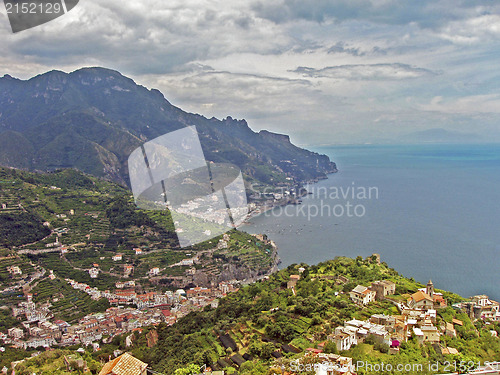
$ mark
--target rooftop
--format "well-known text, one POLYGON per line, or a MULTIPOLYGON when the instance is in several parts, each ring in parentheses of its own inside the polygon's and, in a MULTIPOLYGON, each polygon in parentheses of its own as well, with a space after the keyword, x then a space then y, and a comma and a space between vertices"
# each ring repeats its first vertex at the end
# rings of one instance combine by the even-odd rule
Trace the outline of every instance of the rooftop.
POLYGON ((115 375, 139 375, 144 372, 144 371, 148 365, 129 354, 128 353, 124 353, 110 362, 106 363, 98 375, 106 375, 110 374, 115 375))

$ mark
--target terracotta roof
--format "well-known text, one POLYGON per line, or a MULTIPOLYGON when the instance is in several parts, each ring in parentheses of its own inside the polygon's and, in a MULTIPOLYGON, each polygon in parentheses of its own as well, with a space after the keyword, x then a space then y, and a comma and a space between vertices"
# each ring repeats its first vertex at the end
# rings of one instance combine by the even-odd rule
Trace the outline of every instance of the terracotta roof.
POLYGON ((125 352, 124 354, 105 364, 101 371, 100 371, 99 375, 106 375, 110 374, 117 375, 139 375, 145 370, 148 365, 129 354, 125 352))
POLYGON ((433 302, 433 299, 427 294, 421 291, 419 291, 415 293, 410 297, 416 302, 419 302, 425 299, 433 302))

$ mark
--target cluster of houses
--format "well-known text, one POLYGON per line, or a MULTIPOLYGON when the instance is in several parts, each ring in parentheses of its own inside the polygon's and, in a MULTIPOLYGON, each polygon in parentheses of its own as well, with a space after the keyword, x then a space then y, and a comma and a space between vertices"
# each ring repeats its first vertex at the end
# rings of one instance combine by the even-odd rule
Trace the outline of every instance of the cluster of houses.
POLYGON ((137 293, 135 289, 135 281, 117 282, 115 285, 117 289, 112 292, 108 290, 102 291, 85 283, 80 283, 71 279, 65 279, 73 288, 84 292, 90 295, 92 299, 97 300, 101 298, 106 298, 112 306, 130 305, 134 305, 139 309, 152 308, 163 305, 175 305, 179 311, 179 315, 184 316, 191 311, 203 308, 208 305, 215 307, 218 305, 218 299, 223 297, 232 292, 238 290, 235 286, 236 281, 228 282, 220 282, 216 287, 212 288, 195 287, 187 290, 182 289, 178 289, 174 292, 168 291, 161 293, 154 291, 141 294, 137 293))
POLYGON ((33 300, 33 295, 29 292, 26 296, 26 301, 20 302, 17 307, 13 307, 12 312, 14 317, 20 319, 24 316, 27 322, 34 321, 50 319, 52 315, 50 311, 49 305, 45 304, 41 304, 37 305, 33 300))
POLYGON ((472 320, 476 319, 489 320, 497 322, 500 322, 500 303, 496 301, 492 300, 486 295, 478 295, 473 297, 472 297, 470 301, 463 302, 453 305, 454 308, 458 308, 467 313, 472 320))
POLYGON ((169 291, 164 293, 152 292, 140 294, 136 293, 134 281, 118 282, 115 292, 101 291, 84 283, 80 283, 70 279, 65 279, 73 288, 84 292, 90 295, 92 299, 107 298, 112 306, 106 312, 88 315, 73 325, 61 320, 55 320, 50 310, 50 304, 35 304, 32 299, 32 294, 26 294, 26 300, 13 307, 13 315, 22 321, 22 328, 18 327, 12 328, 5 333, 0 333, 0 340, 19 348, 30 348, 60 346, 80 344, 89 345, 100 340, 105 336, 112 336, 163 322, 169 325, 173 324, 180 318, 195 310, 199 310, 208 305, 217 307, 219 298, 237 290, 234 283, 222 282, 213 288, 195 287, 187 290, 179 289, 175 292, 169 291))
MULTIPOLYGON (((443 354, 458 354, 457 349, 440 345, 442 335, 456 337, 456 326, 462 326, 464 322, 455 319, 440 326, 436 327, 437 309, 447 307, 447 302, 441 293, 435 292, 433 283, 430 279, 428 284, 414 293, 403 304, 389 296, 395 294, 395 283, 387 280, 373 282, 370 287, 359 285, 350 292, 350 299, 361 307, 373 301, 389 299, 400 309, 400 315, 391 316, 376 314, 366 321, 353 320, 345 322, 343 326, 337 327, 334 334, 328 335, 328 339, 336 344, 338 350, 348 350, 351 346, 364 341, 369 337, 381 343, 389 345, 389 353, 394 354, 398 353, 400 343, 406 341, 413 336, 420 343, 427 343, 436 344, 443 354)), ((452 306, 467 312, 472 319, 489 319, 495 321, 500 321, 499 303, 491 300, 485 295, 474 297, 469 301, 452 306)))
POLYGON ((365 305, 376 300, 383 300, 389 295, 395 294, 396 283, 388 280, 384 280, 382 281, 376 281, 372 283, 370 287, 366 287, 361 285, 356 286, 350 293, 350 297, 352 301, 359 305, 365 305))

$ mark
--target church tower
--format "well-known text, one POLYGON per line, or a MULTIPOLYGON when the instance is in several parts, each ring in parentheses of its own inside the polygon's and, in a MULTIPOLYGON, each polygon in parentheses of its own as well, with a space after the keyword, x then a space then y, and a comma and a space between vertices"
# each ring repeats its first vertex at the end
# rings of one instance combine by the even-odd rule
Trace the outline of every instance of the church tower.
POLYGON ((426 288, 426 294, 427 294, 432 298, 434 298, 434 288, 433 284, 431 280, 428 281, 426 288))

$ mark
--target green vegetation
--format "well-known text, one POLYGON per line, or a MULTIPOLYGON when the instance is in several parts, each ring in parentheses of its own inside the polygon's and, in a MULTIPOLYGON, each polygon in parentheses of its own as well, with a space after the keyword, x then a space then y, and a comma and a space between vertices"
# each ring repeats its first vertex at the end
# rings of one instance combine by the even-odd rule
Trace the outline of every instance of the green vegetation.
MULTIPOLYGON (((238 370, 244 374, 268 374, 275 363, 273 352, 282 349, 282 344, 290 344, 299 349, 301 353, 282 353, 281 363, 286 365, 303 356, 305 349, 315 347, 347 319, 366 319, 376 313, 396 314, 392 304, 386 301, 372 303, 362 309, 350 301, 347 293, 353 285, 360 284, 368 285, 372 280, 389 279, 406 288, 405 292, 414 292, 423 285, 406 278, 384 264, 378 265, 370 259, 350 259, 341 257, 315 266, 299 265, 293 265, 273 275, 267 280, 249 285, 221 300, 218 308, 191 313, 172 326, 160 325, 157 329, 160 343, 154 348, 146 348, 145 337, 147 330, 137 337, 131 350, 134 355, 151 365, 154 370, 171 375, 177 368, 186 368, 189 364, 206 365, 218 368, 235 366, 230 358, 236 353, 231 349, 225 349, 217 337, 222 334, 229 334, 236 344, 238 354, 248 353, 254 360, 244 364, 238 370), (296 286, 296 296, 287 286, 290 275, 297 274, 299 266, 306 268, 296 286), (336 279, 341 275, 349 279, 349 283, 343 284, 336 279)), ((456 317, 464 322, 464 326, 457 330, 457 338, 442 337, 443 344, 459 349, 459 356, 443 356, 430 344, 420 345, 413 338, 402 344, 398 355, 388 355, 388 346, 368 337, 366 341, 340 354, 352 357, 355 361, 366 361, 370 363, 413 364, 425 364, 424 369, 412 373, 428 374, 427 367, 429 362, 440 362, 458 360, 492 361, 500 359, 500 340, 491 336, 485 326, 476 327, 467 316, 449 307, 439 311, 437 326, 456 317)), ((336 353, 336 347, 328 341, 324 352, 336 353)), ((117 346, 105 345, 100 355, 111 352, 117 346)), ((448 292, 452 300, 460 300, 460 296, 448 292)), ((378 372, 361 370, 359 374, 374 374, 378 372)), ((500 332, 500 324, 496 324, 489 327, 500 332)))
MULTIPOLYGON (((97 375, 102 366, 102 364, 91 357, 89 353, 80 354, 70 350, 57 350, 38 353, 32 358, 25 358, 34 353, 19 353, 20 351, 9 350, 7 353, 9 359, 24 360, 16 366, 15 370, 16 374, 25 375, 39 374, 46 375, 44 374, 67 375, 71 374, 88 375, 97 375)), ((10 366, 10 362, 4 361, 2 356, 0 359, 0 365, 4 362, 10 366)))
POLYGON ((47 227, 43 226, 40 219, 35 214, 26 212, 17 212, 19 213, 0 214, 0 227, 3 229, 0 233, 0 246, 16 246, 37 241, 47 236, 51 233, 47 227))
POLYGON ((81 291, 73 289, 70 285, 63 280, 57 278, 53 280, 47 278, 40 281, 32 291, 33 295, 33 302, 40 303, 50 302, 51 306, 51 311, 54 315, 56 319, 61 319, 67 321, 77 321, 87 315, 93 313, 105 311, 110 306, 107 300, 103 298, 98 300, 92 300, 89 295, 81 291))

